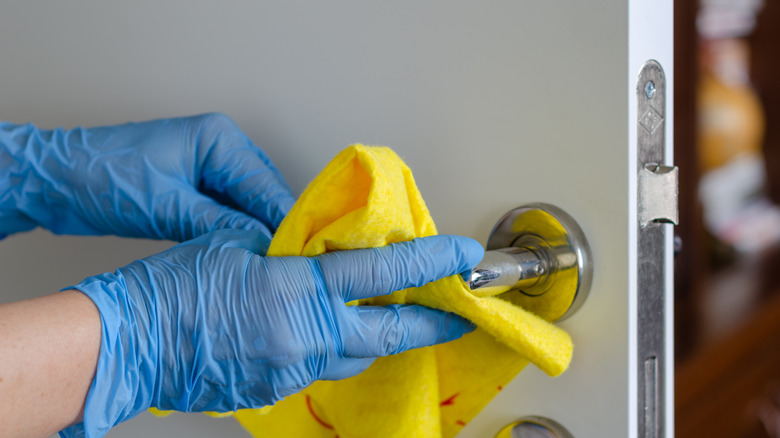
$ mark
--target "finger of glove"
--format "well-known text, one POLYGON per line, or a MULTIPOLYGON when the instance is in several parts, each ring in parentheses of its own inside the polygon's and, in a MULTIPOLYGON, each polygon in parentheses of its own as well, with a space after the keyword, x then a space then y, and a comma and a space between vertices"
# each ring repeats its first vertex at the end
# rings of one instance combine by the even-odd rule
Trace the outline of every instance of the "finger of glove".
POLYGON ((363 358, 356 358, 346 357, 329 363, 320 377, 320 380, 340 380, 355 376, 363 372, 371 366, 375 360, 375 357, 363 358))
POLYGON ((259 220, 247 214, 233 209, 223 205, 210 198, 197 193, 191 194, 175 198, 167 206, 167 211, 161 212, 158 219, 161 234, 170 239, 178 241, 185 241, 221 229, 258 230, 270 237, 272 234, 267 226, 259 220))
POLYGON ((176 246, 178 247, 189 246, 204 246, 212 248, 241 248, 258 255, 265 255, 270 244, 271 238, 266 230, 220 229, 203 235, 194 239, 186 241, 176 246))
POLYGON ((319 263, 325 284, 330 293, 339 293, 345 302, 354 300, 390 294, 395 291, 411 287, 418 287, 435 280, 469 270, 483 258, 484 251, 480 244, 468 237, 440 235, 422 238, 378 248, 334 252, 318 256, 319 263))
POLYGON ((209 152, 205 157, 201 174, 201 184, 204 189, 218 193, 242 208, 246 212, 258 218, 271 229, 275 230, 289 211, 295 200, 288 185, 279 171, 267 155, 246 136, 233 121, 222 115, 215 114, 204 116, 199 143, 204 144, 209 152))
POLYGON ((356 320, 351 329, 342 329, 344 355, 350 357, 378 357, 396 354, 412 349, 429 346, 454 340, 474 330, 475 326, 470 322, 454 314, 418 305, 393 305, 384 307, 366 306, 352 306, 356 320))

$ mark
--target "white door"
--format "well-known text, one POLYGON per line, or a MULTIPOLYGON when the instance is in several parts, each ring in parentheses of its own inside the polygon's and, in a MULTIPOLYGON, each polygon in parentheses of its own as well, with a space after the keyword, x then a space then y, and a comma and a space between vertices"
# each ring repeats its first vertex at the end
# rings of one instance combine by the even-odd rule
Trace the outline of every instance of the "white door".
MULTIPOLYGON (((578 220, 591 244, 595 269, 591 295, 579 312, 561 324, 574 337, 575 351, 570 370, 554 380, 530 366, 460 433, 465 437, 491 437, 504 425, 529 414, 555 419, 578 437, 672 437, 671 323, 666 321, 666 354, 660 354, 659 370, 668 370, 658 389, 645 397, 637 340, 637 77, 646 60, 656 59, 666 72, 666 107, 659 110, 665 120, 666 156, 671 158, 672 102, 672 0, 664 0, 367 2, 363 1, 301 2, 147 0, 118 2, 80 0, 67 2, 7 2, 0 9, 0 119, 35 123, 42 127, 111 124, 128 121, 218 111, 229 114, 277 163, 297 193, 341 149, 354 142, 391 146, 408 162, 441 232, 468 235, 484 242, 495 221, 511 208, 536 200, 557 205, 578 220), (656 435, 641 422, 656 409, 639 403, 659 396, 656 435)), ((55 237, 41 230, 0 241, 0 300, 7 301, 47 293, 167 247, 170 243, 99 238, 55 237)), ((146 414, 114 430, 109 436, 246 436, 234 421, 183 415, 157 421, 146 414)), ((663 304, 671 322, 670 299, 663 304)))

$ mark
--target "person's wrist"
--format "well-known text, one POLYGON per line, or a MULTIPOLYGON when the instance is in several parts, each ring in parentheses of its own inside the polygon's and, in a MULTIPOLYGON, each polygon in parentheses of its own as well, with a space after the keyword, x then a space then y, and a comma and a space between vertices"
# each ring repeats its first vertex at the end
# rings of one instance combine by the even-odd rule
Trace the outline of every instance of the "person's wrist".
POLYGON ((157 375, 156 342, 148 337, 156 332, 154 308, 138 301, 140 297, 128 293, 126 280, 120 269, 114 273, 108 273, 88 278, 77 285, 67 288, 77 290, 88 296, 98 308, 101 321, 101 343, 95 376, 86 398, 82 422, 61 432, 62 436, 68 438, 80 436, 89 431, 88 435, 101 436, 114 426, 134 417, 152 406, 152 400, 157 397, 155 393, 157 375))

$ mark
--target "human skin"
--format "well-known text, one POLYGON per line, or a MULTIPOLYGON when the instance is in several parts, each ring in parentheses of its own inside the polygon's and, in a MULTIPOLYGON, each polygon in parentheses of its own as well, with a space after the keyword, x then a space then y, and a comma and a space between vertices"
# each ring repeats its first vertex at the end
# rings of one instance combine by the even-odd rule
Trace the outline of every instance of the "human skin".
POLYGON ((47 437, 71 425, 81 421, 85 400, 94 376, 100 347, 101 330, 98 309, 86 295, 74 290, 70 290, 38 298, 0 305, 0 414, 0 437, 47 437))

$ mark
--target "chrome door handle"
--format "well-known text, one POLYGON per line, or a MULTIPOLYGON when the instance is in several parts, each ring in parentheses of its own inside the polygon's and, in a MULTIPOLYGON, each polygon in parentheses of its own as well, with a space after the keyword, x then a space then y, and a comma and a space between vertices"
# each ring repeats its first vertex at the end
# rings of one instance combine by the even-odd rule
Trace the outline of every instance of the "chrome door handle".
POLYGON ((475 296, 490 296, 516 290, 528 296, 549 299, 551 294, 566 294, 572 297, 568 310, 556 319, 560 320, 570 316, 579 309, 587 297, 592 281, 592 258, 587 240, 582 230, 573 218, 562 210, 550 204, 533 203, 512 210, 500 218, 490 235, 484 259, 471 271, 467 283, 475 296))

